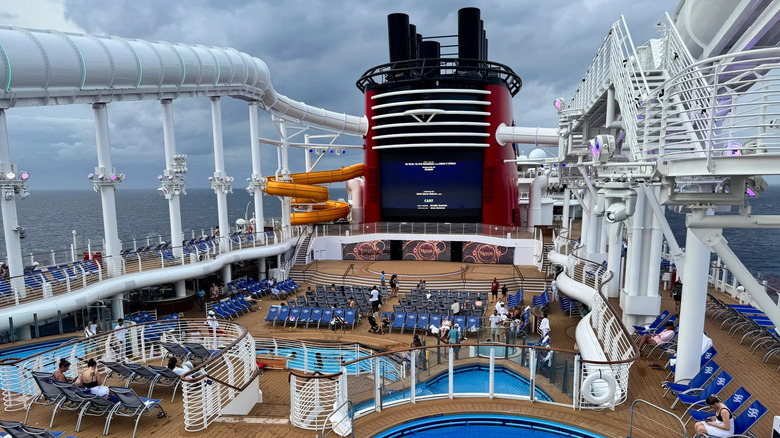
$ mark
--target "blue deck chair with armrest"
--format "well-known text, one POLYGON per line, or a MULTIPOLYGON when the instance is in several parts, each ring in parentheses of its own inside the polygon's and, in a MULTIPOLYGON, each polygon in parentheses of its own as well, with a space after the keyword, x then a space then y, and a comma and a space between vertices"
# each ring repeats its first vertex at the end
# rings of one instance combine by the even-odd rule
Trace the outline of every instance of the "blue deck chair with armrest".
MULTIPOLYGON (((634 326, 635 332, 638 340, 642 335, 647 334, 654 334, 664 329, 665 325, 666 324, 662 324, 654 327, 649 327, 645 328, 640 326, 634 326)), ((670 322, 675 323, 678 319, 676 315, 673 315, 667 319, 669 320, 663 322, 670 322)))
POLYGON ((466 323, 466 317, 462 315, 458 315, 453 318, 453 326, 456 324, 460 327, 461 331, 461 335, 465 329, 466 323))
POLYGON ((466 325, 465 332, 469 332, 469 333, 478 331, 480 326, 480 318, 476 316, 468 316, 467 319, 466 325))
POLYGON ((424 332, 428 330, 430 318, 430 315, 426 313, 418 313, 417 318, 417 322, 415 327, 415 331, 420 330, 424 332))
POLYGON ((394 316, 394 318, 390 328, 390 332, 392 333, 392 328, 397 328, 403 330, 404 324, 406 318, 406 314, 403 312, 396 312, 394 316))
POLYGON ((298 307, 290 307, 289 311, 288 316, 285 320, 283 326, 287 326, 288 322, 292 325, 297 325, 297 323, 300 317, 301 311, 302 309, 298 307))
POLYGON ((17 422, 0 420, 0 426, 8 432, 8 435, 2 434, 3 436, 7 436, 13 438, 75 438, 73 435, 67 435, 61 431, 51 431, 33 427, 17 422))
POLYGON ((312 309, 310 318, 306 325, 307 329, 310 325, 312 325, 316 323, 318 328, 322 317, 322 313, 323 309, 318 307, 312 309))
POLYGON ((430 334, 430 327, 433 326, 437 328, 438 329, 441 325, 442 320, 442 316, 439 314, 430 314, 429 318, 429 322, 428 331, 430 334))
POLYGON ((311 318, 312 309, 308 307, 303 307, 300 311, 300 315, 298 318, 295 322, 295 327, 302 326, 304 323, 307 327, 308 326, 310 318, 311 318))
POLYGON ((702 366, 697 374, 691 379, 687 381, 683 380, 676 382, 667 381, 661 383, 662 388, 667 389, 663 396, 664 397, 667 395, 669 391, 681 392, 689 389, 702 387, 720 370, 720 366, 712 360, 710 360, 702 366))
POLYGON ((279 308, 279 309, 277 317, 273 322, 273 326, 275 326, 276 322, 282 322, 282 324, 286 323, 286 321, 289 315, 290 310, 290 306, 283 306, 279 308))
POLYGON ((89 393, 81 392, 78 387, 70 383, 62 382, 55 382, 55 386, 57 386, 63 394, 63 398, 58 404, 53 412, 50 427, 52 427, 55 413, 59 409, 79 411, 75 432, 79 432, 82 419, 84 415, 97 416, 102 416, 108 414, 114 406, 114 403, 105 398, 89 393))
POLYGON ((694 388, 681 392, 674 392, 676 398, 671 407, 674 408, 678 402, 680 402, 687 406, 706 399, 709 395, 717 395, 730 383, 733 378, 729 373, 724 370, 722 370, 712 381, 704 387, 700 388, 694 388))
POLYGON ((325 308, 322 311, 321 317, 319 322, 318 323, 318 327, 319 329, 321 325, 324 325, 328 329, 329 325, 333 318, 334 313, 334 309, 325 308))
MULTIPOLYGON (((173 387, 173 391, 171 399, 171 403, 175 402, 174 401, 175 395, 177 390, 181 383, 181 377, 169 368, 162 366, 156 366, 152 365, 148 367, 155 372, 161 377, 156 381, 156 386, 166 386, 173 387)), ((151 398, 152 392, 150 388, 150 394, 149 398, 151 398)))
POLYGON ((219 352, 221 350, 209 350, 205 348, 202 344, 191 342, 186 342, 182 344, 191 352, 190 357, 193 358, 204 361, 208 359, 212 356, 219 352))
POLYGON ((344 317, 344 323, 343 327, 346 328, 347 326, 351 326, 351 330, 354 330, 354 328, 357 323, 357 315, 355 310, 353 309, 346 309, 344 317))
POLYGON ((32 371, 32 376, 41 392, 33 397, 27 407, 24 422, 27 423, 30 411, 33 405, 48 406, 55 406, 63 396, 61 391, 54 385, 55 379, 53 373, 42 372, 36 371, 32 371))
MULTIPOLYGON (((739 410, 752 396, 744 387, 740 387, 735 393, 723 402, 732 414, 739 410)), ((692 419, 696 421, 703 421, 714 415, 713 410, 706 407, 701 410, 692 409, 695 407, 702 407, 702 405, 707 403, 701 403, 699 404, 691 405, 688 409, 688 413, 690 414, 690 418, 686 422, 686 424, 692 419)))
POLYGON ((106 421, 104 429, 104 435, 108 435, 111 421, 115 416, 135 418, 135 424, 132 437, 135 437, 139 421, 142 416, 151 414, 153 409, 158 409, 157 418, 165 418, 167 414, 160 404, 161 399, 152 399, 140 397, 130 388, 118 387, 109 388, 120 401, 116 404, 110 412, 106 421))
POLYGON ((403 333, 405 329, 410 329, 414 331, 415 328, 417 323, 417 314, 412 312, 413 313, 408 313, 406 314, 406 318, 403 325, 401 329, 401 333, 403 333))
MULTIPOLYGON (((703 353, 700 359, 700 368, 706 364, 716 356, 718 352, 714 347, 710 347, 705 353, 703 353)), ((669 369, 670 370, 666 377, 667 381, 672 375, 674 375, 676 371, 676 364, 671 364, 671 360, 676 360, 676 354, 670 356, 669 369)))

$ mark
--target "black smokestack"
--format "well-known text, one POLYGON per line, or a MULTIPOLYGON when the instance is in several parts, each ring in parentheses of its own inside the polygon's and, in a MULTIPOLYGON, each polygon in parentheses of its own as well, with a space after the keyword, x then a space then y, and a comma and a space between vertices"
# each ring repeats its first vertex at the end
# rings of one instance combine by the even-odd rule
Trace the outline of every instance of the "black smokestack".
POLYGON ((480 52, 482 36, 480 21, 480 9, 471 7, 467 8, 463 8, 458 11, 458 57, 462 59, 480 59, 480 52))
POLYGON ((409 37, 410 55, 410 59, 415 59, 419 58, 418 44, 416 26, 410 23, 409 28, 409 37))
POLYGON ((409 30, 410 32, 409 18, 407 14, 398 13, 388 14, 388 29, 389 51, 390 62, 395 62, 404 61, 410 59, 409 30))

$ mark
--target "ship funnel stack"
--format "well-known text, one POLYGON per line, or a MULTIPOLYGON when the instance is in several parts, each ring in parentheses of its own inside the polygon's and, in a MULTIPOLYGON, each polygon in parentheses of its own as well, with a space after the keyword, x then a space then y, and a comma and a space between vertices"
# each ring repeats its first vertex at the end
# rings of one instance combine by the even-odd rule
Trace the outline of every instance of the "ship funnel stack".
POLYGON ((500 125, 512 126, 511 98, 521 89, 521 79, 508 67, 489 61, 487 33, 478 8, 464 8, 458 11, 457 33, 425 38, 422 27, 411 23, 408 15, 400 13, 387 15, 389 63, 369 69, 357 82, 358 88, 365 93, 365 110, 370 125, 366 136, 364 218, 365 222, 417 222, 482 223, 494 225, 519 225, 517 174, 513 145, 499 145, 495 134, 500 125))

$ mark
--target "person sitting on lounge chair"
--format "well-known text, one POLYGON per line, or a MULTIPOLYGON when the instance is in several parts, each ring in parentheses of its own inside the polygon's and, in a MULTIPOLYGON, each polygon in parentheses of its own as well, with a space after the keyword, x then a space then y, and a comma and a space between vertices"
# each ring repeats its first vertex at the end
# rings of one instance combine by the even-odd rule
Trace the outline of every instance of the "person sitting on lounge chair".
POLYGON ((640 356, 642 350, 646 344, 655 345, 663 344, 669 342, 674 336, 675 332, 674 327, 674 323, 669 321, 665 323, 665 328, 662 332, 653 335, 649 334, 644 334, 639 340, 638 347, 640 351, 640 356))

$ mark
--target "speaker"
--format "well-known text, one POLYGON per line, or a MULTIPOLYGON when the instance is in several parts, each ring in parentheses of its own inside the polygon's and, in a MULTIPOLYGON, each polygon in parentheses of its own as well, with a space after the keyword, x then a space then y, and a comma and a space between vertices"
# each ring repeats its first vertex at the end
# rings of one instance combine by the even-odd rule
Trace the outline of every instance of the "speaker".
POLYGON ((390 240, 390 256, 391 260, 402 260, 403 256, 403 241, 399 240, 390 240))
POLYGON ((451 262, 462 262, 463 258, 462 257, 463 241, 451 241, 451 262))

